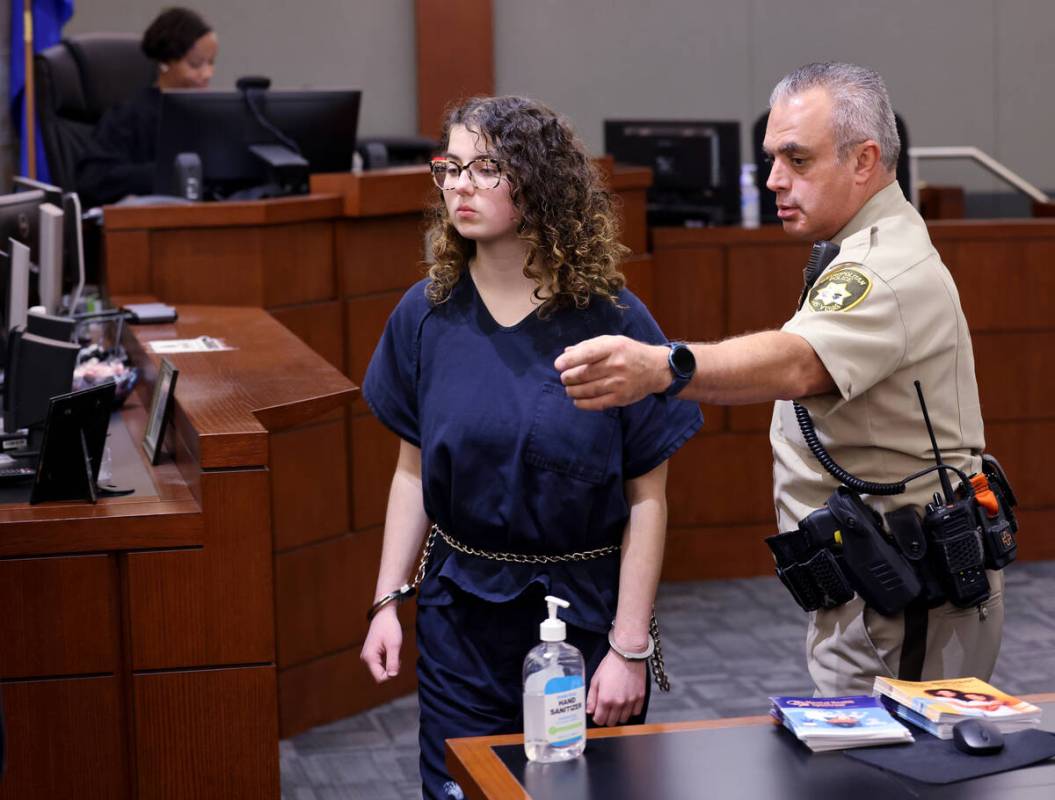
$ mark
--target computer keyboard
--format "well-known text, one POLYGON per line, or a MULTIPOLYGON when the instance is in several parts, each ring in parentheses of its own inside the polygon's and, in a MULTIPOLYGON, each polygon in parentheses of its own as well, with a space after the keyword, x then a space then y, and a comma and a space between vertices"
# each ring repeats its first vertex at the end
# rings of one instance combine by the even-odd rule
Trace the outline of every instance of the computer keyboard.
POLYGON ((15 480, 35 477, 36 469, 34 466, 4 466, 0 468, 0 480, 15 480))
POLYGON ((36 472, 36 458, 14 458, 5 453, 0 453, 0 481, 9 482, 27 478, 32 478, 36 472))

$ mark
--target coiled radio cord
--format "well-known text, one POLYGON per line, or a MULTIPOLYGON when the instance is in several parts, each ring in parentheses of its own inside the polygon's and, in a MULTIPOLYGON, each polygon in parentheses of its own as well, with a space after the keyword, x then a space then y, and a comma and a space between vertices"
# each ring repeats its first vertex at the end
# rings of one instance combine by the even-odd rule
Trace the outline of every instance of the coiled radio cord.
POLYGON ((879 495, 896 495, 906 492, 906 481, 887 483, 867 481, 853 475, 838 465, 820 441, 807 409, 796 401, 792 403, 800 431, 807 446, 827 472, 842 484, 862 494, 879 495))
MULTIPOLYGON (((943 485, 948 484, 944 478, 946 470, 955 474, 961 479, 966 495, 973 497, 975 492, 969 478, 963 471, 941 462, 939 453, 936 464, 911 474, 899 482, 886 483, 866 481, 848 472, 837 463, 820 442, 808 411, 805 407, 793 401, 795 416, 805 443, 817 460, 832 477, 849 488, 862 494, 891 496, 904 493, 908 483, 932 472, 938 471, 943 479, 943 485)), ((946 500, 952 501, 952 489, 946 486, 946 500)), ((930 431, 929 418, 926 423, 930 431)))

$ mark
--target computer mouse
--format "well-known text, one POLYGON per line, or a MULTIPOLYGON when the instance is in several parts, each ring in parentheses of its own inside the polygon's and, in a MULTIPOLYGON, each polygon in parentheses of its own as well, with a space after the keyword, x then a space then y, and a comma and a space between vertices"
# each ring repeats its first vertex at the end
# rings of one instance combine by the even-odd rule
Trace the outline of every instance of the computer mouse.
POLYGON ((953 727, 953 740, 956 747, 963 752, 972 755, 992 755, 1001 751, 1004 746, 1004 736, 994 724, 986 720, 977 718, 972 718, 956 723, 953 727))

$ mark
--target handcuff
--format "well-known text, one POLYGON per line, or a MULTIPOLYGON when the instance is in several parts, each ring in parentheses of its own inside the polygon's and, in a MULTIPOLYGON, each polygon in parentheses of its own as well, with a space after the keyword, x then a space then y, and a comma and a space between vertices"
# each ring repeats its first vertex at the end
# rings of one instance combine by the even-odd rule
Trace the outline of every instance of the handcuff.
POLYGON ((416 593, 416 588, 408 584, 403 584, 400 588, 392 591, 378 599, 371 607, 367 613, 367 620, 371 621, 382 608, 394 601, 399 605, 411 597, 416 593))
POLYGON ((614 627, 608 631, 608 642, 612 650, 624 659, 631 662, 638 661, 645 661, 652 657, 655 650, 655 641, 651 633, 647 634, 648 638, 648 643, 646 649, 640 652, 633 652, 627 651, 618 646, 613 638, 614 627))

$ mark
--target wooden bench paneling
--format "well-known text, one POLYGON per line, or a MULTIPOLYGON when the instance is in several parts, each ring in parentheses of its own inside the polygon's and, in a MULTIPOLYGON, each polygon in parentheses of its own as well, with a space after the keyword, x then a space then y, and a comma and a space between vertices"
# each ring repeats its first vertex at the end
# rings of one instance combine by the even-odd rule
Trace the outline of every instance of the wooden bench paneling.
POLYGON ((346 420, 342 414, 340 418, 305 427, 272 433, 270 453, 270 474, 274 550, 280 551, 336 537, 348 531, 350 523, 346 420))
POLYGON ((124 711, 120 679, 113 677, 89 678, 8 683, 1 686, 7 722, 8 769, 0 783, 0 800, 123 800, 131 797, 126 739, 123 730, 124 711))
POLYGON ((59 675, 113 673, 119 669, 118 591, 117 572, 112 556, 90 556, 0 560, 0 677, 7 679, 38 675, 59 675))
POLYGON ((206 520, 205 549, 162 553, 133 553, 127 556, 133 667, 138 670, 235 663, 271 662, 274 652, 272 572, 268 473, 262 469, 203 473, 201 483, 206 520))
POLYGON ((278 752, 278 727, 275 712, 277 703, 275 669, 271 666, 161 673, 134 676, 136 747, 135 751, 138 777, 137 800, 200 800, 204 798, 223 798, 227 800, 278 800, 280 794, 278 752))

